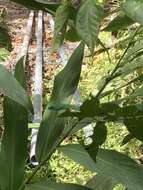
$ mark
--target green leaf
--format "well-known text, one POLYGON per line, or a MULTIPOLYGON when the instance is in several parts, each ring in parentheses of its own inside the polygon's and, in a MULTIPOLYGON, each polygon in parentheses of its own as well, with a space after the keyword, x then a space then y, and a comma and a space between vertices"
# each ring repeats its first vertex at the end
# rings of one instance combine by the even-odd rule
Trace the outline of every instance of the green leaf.
POLYGON ((74 42, 80 41, 80 38, 78 34, 77 33, 76 29, 72 28, 71 28, 66 32, 65 37, 65 39, 69 41, 74 42))
POLYGON ((122 67, 121 67, 119 71, 120 75, 124 75, 122 76, 127 75, 133 72, 134 72, 139 69, 143 68, 143 56, 139 56, 141 57, 138 57, 132 61, 128 63, 127 63, 122 67))
POLYGON ((24 56, 20 58, 17 63, 15 67, 15 70, 14 75, 17 80, 26 91, 26 85, 27 87, 26 82, 26 78, 24 68, 24 62, 25 56, 24 56))
POLYGON ((111 32, 118 31, 124 29, 125 29, 129 26, 135 22, 130 18, 123 14, 120 14, 114 18, 103 30, 103 31, 107 31, 111 32))
MULTIPOLYGON (((4 97, 4 124, 5 128, 3 136, 2 141, 0 156, 0 186, 3 190, 7 190, 7 189, 11 190, 15 189, 16 190, 19 188, 22 183, 24 179, 25 163, 27 155, 27 148, 28 126, 28 113, 26 109, 15 101, 11 100, 7 97, 4 97)), ((14 74, 16 79, 23 85, 25 81, 26 80, 18 75, 24 76, 24 68, 22 68, 23 63, 21 59, 16 65, 16 69, 14 74)))
POLYGON ((84 147, 78 144, 71 144, 67 145, 61 146, 57 149, 61 151, 66 155, 72 159, 76 162, 82 165, 87 169, 93 172, 97 171, 96 170, 96 166, 94 161, 89 154, 85 149, 84 147))
POLYGON ((55 77, 54 85, 52 94, 51 98, 51 102, 50 104, 54 106, 55 105, 65 105, 69 103, 70 102, 69 100, 74 93, 76 91, 80 76, 82 63, 84 54, 84 45, 82 42, 76 49, 73 53, 64 69, 55 77), (72 72, 72 76, 71 74, 72 72))
MULTIPOLYGON (((81 43, 74 52, 70 58, 67 65, 65 67, 55 78, 53 90, 50 102, 50 106, 59 105, 66 104, 70 103, 72 96, 76 90, 79 81, 81 70, 82 63, 84 52, 84 44, 81 43)), ((43 119, 40 126, 37 140, 36 151, 36 156, 39 162, 43 160, 46 156, 52 152, 59 142, 60 136, 62 133, 64 129, 65 124, 65 120, 62 118, 57 117, 59 113, 60 112, 49 109, 49 105, 48 104, 44 114, 43 119)))
POLYGON ((139 40, 137 41, 131 45, 130 49, 128 50, 123 60, 122 61, 121 67, 122 66, 123 66, 127 64, 128 63, 129 63, 135 59, 141 56, 142 54, 143 56, 143 40, 139 40))
POLYGON ((143 8, 143 4, 142 0, 126 0, 126 1, 122 6, 123 10, 126 14, 126 15, 132 19, 136 22, 141 23, 139 24, 143 24, 143 14, 142 12, 143 8))
POLYGON ((91 135, 92 141, 92 143, 86 147, 86 148, 88 152, 91 156, 92 158, 92 154, 94 154, 94 158, 95 160, 93 161, 97 162, 96 161, 95 153, 96 155, 98 151, 100 146, 104 143, 107 137, 107 130, 106 126, 104 122, 99 121, 95 124, 97 125, 94 127, 94 132, 92 136, 91 135))
POLYGON ((33 114, 33 108, 31 104, 29 104, 29 98, 26 92, 21 86, 19 83, 13 76, 4 66, 0 65, 0 92, 2 93, 11 99, 23 106, 27 109, 31 111, 33 114))
POLYGON ((113 121, 121 122, 125 122, 123 121, 130 119, 128 120, 133 119, 142 119, 143 115, 143 104, 132 104, 132 105, 120 107, 117 109, 115 111, 111 118, 113 119, 113 121))
POLYGON ((64 1, 63 1, 62 5, 59 6, 56 12, 55 19, 54 37, 53 42, 53 48, 52 46, 53 51, 59 50, 58 49, 62 44, 64 40, 64 38, 66 31, 69 15, 69 2, 66 0, 64 1))
POLYGON ((3 27, 0 25, 0 47, 3 47, 8 50, 11 51, 12 49, 11 39, 7 29, 3 27))
POLYGON ((76 117, 80 120, 84 119, 85 118, 89 118, 100 117, 105 119, 106 117, 106 119, 114 114, 115 111, 119 108, 118 104, 117 104, 113 102, 109 102, 100 104, 98 100, 93 97, 89 98, 91 99, 88 99, 84 102, 83 103, 80 108, 80 111, 70 111, 69 109, 59 115, 62 117, 76 117))
POLYGON ((47 4, 57 4, 59 3, 55 1, 43 0, 35 0, 35 1, 46 5, 47 4))
POLYGON ((76 24, 76 28, 79 35, 85 43, 86 43, 90 50, 92 54, 94 53, 94 49, 98 39, 98 35, 101 21, 102 21, 103 16, 103 12, 102 8, 98 5, 97 5, 95 0, 86 0, 88 1, 84 1, 84 2, 81 6, 77 14, 76 24))
MULTIPOLYGON (((83 165, 83 166, 90 165, 90 167, 88 167, 89 170, 91 166, 91 172, 92 171, 94 171, 102 175, 109 176, 110 176, 115 183, 120 183, 124 185, 131 190, 136 190, 134 189, 142 190, 143 184, 143 167, 138 164, 133 160, 127 156, 118 152, 111 150, 100 149, 98 152, 97 157, 97 161, 95 165, 93 161, 85 149, 80 145, 75 144, 73 145, 69 145, 63 146, 59 149, 72 159, 77 162, 83 165)), ((96 158, 96 153, 95 156, 96 158)))
POLYGON ((117 88, 112 90, 106 91, 105 92, 101 94, 101 98, 115 92, 117 92, 121 89, 132 84, 133 83, 138 82, 142 82, 143 80, 143 75, 139 75, 139 76, 126 83, 126 84, 121 86, 117 88))
POLYGON ((143 96, 143 87, 139 88, 137 88, 133 94, 132 96, 143 96))
POLYGON ((142 125, 143 121, 143 113, 142 116, 134 117, 128 119, 124 119, 124 124, 125 124, 127 128, 130 133, 130 136, 133 138, 135 138, 139 140, 143 141, 143 129, 142 125))
POLYGON ((133 160, 127 156, 118 152, 111 150, 107 150, 101 149, 98 153, 97 157, 96 170, 98 172, 107 176, 110 176, 115 182, 120 183, 124 185, 131 190, 135 190, 136 189, 141 190, 143 185, 143 179, 142 181, 143 171, 143 167, 138 164, 133 160))
MULTIPOLYGON (((69 135, 71 135, 82 129, 92 123, 93 123, 93 119, 91 118, 84 118, 84 119, 78 122, 77 124, 70 133, 69 135)), ((66 129, 66 128, 65 127, 65 129, 66 129)))
POLYGON ((54 14, 55 14, 55 12, 57 8, 59 5, 59 3, 55 4, 54 2, 53 4, 51 3, 45 5, 45 2, 44 4, 39 2, 35 0, 29 0, 31 1, 27 0, 12 0, 10 1, 15 2, 24 6, 30 9, 31 10, 40 10, 54 14))
POLYGON ((111 176, 107 176, 96 174, 98 175, 96 175, 86 183, 86 186, 93 189, 94 190, 113 190, 114 186, 116 185, 110 177, 111 176))
POLYGON ((91 189, 85 186, 83 186, 75 184, 67 184, 55 183, 43 182, 45 181, 37 183, 30 184, 26 186, 26 190, 91 190, 91 189))
POLYGON ((24 179, 25 162, 27 154, 27 146, 28 126, 28 115, 26 110, 22 106, 6 97, 5 96, 4 105, 4 122, 5 128, 3 137, 2 141, 0 157, 0 185, 1 189, 5 190, 10 189, 8 190, 13 190, 13 189, 17 190, 23 181, 24 179))
POLYGON ((101 104, 100 105, 94 97, 93 97, 90 99, 85 101, 81 106, 80 112, 79 115, 80 118, 89 117, 96 117, 94 116, 102 117, 106 117, 107 115, 111 115, 117 108, 118 110, 118 105, 114 103, 110 102, 101 104))

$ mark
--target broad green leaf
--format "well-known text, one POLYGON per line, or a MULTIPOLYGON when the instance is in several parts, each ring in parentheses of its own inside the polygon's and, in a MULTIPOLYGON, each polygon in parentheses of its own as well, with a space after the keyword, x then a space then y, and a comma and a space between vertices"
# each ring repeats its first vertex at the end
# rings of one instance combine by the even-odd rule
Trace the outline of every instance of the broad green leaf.
POLYGON ((105 175, 108 176, 112 177, 112 178, 115 182, 120 183, 124 185, 129 189, 132 190, 136 189, 141 190, 143 185, 143 167, 138 164, 133 160, 127 156, 118 152, 111 150, 107 150, 101 149, 98 153, 97 157, 96 170, 96 171, 105 175))
POLYGON ((61 146, 57 149, 61 151, 70 158, 74 160, 76 162, 82 165, 87 169, 93 172, 97 171, 96 170, 96 166, 94 161, 89 154, 85 149, 84 147, 78 144, 71 144, 67 145, 61 146))
POLYGON ((35 0, 29 0, 31 1, 27 0, 10 0, 12 1, 22 5, 30 9, 31 10, 42 10, 46 12, 48 12, 54 14, 55 14, 55 12, 57 8, 59 5, 59 3, 55 4, 56 3, 50 4, 52 3, 46 4, 46 5, 35 0))
POLYGON ((76 24, 76 28, 78 33, 82 40, 86 43, 90 50, 93 56, 95 46, 97 42, 98 38, 98 35, 100 26, 103 16, 103 12, 102 8, 98 5, 97 5, 95 0, 86 0, 81 6, 77 14, 76 24))
MULTIPOLYGON (((9 99, 8 97, 4 97, 4 124, 5 128, 3 136, 2 141, 0 156, 0 187, 4 190, 8 190, 6 189, 13 190, 13 189, 17 190, 23 182, 24 178, 25 165, 27 153, 27 148, 28 126, 28 113, 26 109, 22 106, 14 101, 9 99)), ((23 65, 22 59, 21 61, 17 63, 16 68, 15 77, 21 84, 25 84, 25 79, 21 80, 22 78, 18 75, 24 76, 24 68, 22 68, 22 63, 23 65)))
POLYGON ((112 32, 120 30, 125 29, 129 26, 135 22, 130 18, 123 14, 120 14, 114 18, 103 30, 103 31, 107 31, 112 32))
POLYGON ((0 47, 4 47, 6 49, 10 51, 12 50, 12 46, 10 36, 7 29, 3 27, 0 25, 0 47))
POLYGON ((45 181, 37 183, 29 184, 26 186, 26 190, 91 190, 91 189, 85 186, 83 186, 75 184, 67 184, 55 183, 43 182, 45 181))
POLYGON ((70 145, 66 145, 61 147, 60 150, 72 159, 77 162, 85 166, 85 159, 86 161, 86 166, 88 162, 90 165, 92 162, 91 171, 93 171, 93 170, 99 174, 107 176, 110 176, 115 183, 120 183, 126 186, 128 189, 132 190, 139 189, 137 190, 142 190, 143 184, 143 167, 138 164, 132 159, 125 155, 120 153, 113 150, 100 149, 98 152, 97 157, 97 161, 94 166, 94 164, 89 155, 86 151, 81 145, 74 144, 70 145))
POLYGON ((142 12, 143 8, 143 4, 142 0, 126 0, 126 2, 124 3, 122 7, 124 12, 125 12, 127 16, 134 20, 134 21, 139 23, 142 24, 143 24, 143 14, 142 12))
POLYGON ((68 22, 69 14, 69 2, 66 0, 64 1, 63 1, 62 5, 59 6, 56 12, 55 19, 54 37, 53 42, 53 48, 51 48, 55 51, 56 50, 58 50, 58 49, 62 44, 64 40, 64 37, 65 35, 68 22))
POLYGON ((111 176, 98 175, 98 174, 96 175, 86 183, 86 186, 93 189, 94 190, 113 190, 113 189, 115 186, 116 185, 110 177, 111 176))
POLYGON ((20 84, 14 77, 4 66, 0 65, 0 92, 2 93, 11 99, 28 109, 32 112, 33 112, 33 109, 31 104, 29 104, 29 98, 25 90, 24 91, 24 87, 23 89, 20 84))
MULTIPOLYGON (((82 63, 84 52, 84 44, 80 44, 74 52, 70 58, 67 65, 65 67, 55 78, 53 90, 50 102, 52 102, 49 104, 55 106, 57 105, 66 104, 70 103, 72 96, 76 90, 79 81, 81 70, 82 63)), ((58 143, 59 141, 60 136, 62 133, 64 129, 65 124, 65 120, 62 118, 58 118, 58 113, 60 112, 49 109, 49 105, 48 104, 44 114, 43 119, 40 126, 37 140, 36 151, 36 156, 39 162, 43 160, 47 155, 51 153, 58 143)))
POLYGON ((24 178, 25 162, 27 154, 27 150, 28 122, 28 115, 26 110, 22 106, 6 97, 5 96, 4 105, 4 122, 5 128, 3 137, 2 141, 0 157, 0 185, 1 189, 5 190, 9 189, 10 190, 17 190, 21 184, 24 178))

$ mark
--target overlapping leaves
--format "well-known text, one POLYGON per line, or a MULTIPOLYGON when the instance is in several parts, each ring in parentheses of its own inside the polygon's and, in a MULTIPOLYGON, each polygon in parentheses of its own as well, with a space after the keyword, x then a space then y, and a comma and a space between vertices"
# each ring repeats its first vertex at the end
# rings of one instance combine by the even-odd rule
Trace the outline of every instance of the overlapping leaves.
POLYGON ((51 153, 58 143, 63 130, 64 130, 65 122, 64 118, 59 118, 58 115, 59 112, 55 109, 58 105, 60 105, 64 103, 69 103, 77 87, 80 75, 84 50, 84 45, 85 44, 81 43, 74 52, 69 60, 68 64, 65 67, 56 77, 54 83, 53 92, 51 98, 50 104, 47 107, 44 114, 42 122, 39 129, 37 144, 36 150, 36 154, 38 161, 42 161, 47 155, 51 153))
MULTIPOLYGON (((28 125, 28 111, 21 105, 17 102, 11 99, 10 100, 11 96, 7 97, 5 95, 4 100, 4 124, 5 128, 2 140, 0 156, 0 185, 1 189, 5 190, 10 189, 8 190, 13 190, 13 189, 17 190, 23 182, 24 178, 25 163, 27 155, 27 147, 28 125)), ((13 81, 18 81, 20 87, 20 83, 24 88, 25 86, 23 84, 25 83, 24 78, 23 58, 16 64, 15 77, 16 79, 13 81), (19 75, 21 76, 19 79, 19 75)), ((18 87, 17 89, 14 90, 18 90, 18 87)), ((12 76, 11 77, 13 80, 12 76)))
POLYGON ((84 1, 84 2, 81 6, 77 14, 76 24, 76 28, 78 33, 81 38, 87 45, 91 51, 92 55, 94 53, 94 49, 97 42, 100 25, 103 17, 103 12, 102 8, 98 5, 97 5, 95 0, 86 0, 88 1, 84 1))
POLYGON ((60 150, 65 154, 75 161, 89 169, 89 170, 94 171, 100 174, 107 176, 113 180, 113 183, 121 183, 123 184, 131 190, 137 189, 140 190, 142 189, 143 182, 142 178, 143 172, 143 167, 139 165, 133 160, 127 156, 112 150, 108 150, 102 149, 99 150, 97 156, 93 154, 92 156, 92 160, 88 153, 81 145, 73 144, 72 145, 68 145, 62 146, 58 149, 60 150), (96 159, 97 160, 96 164, 94 161, 92 161, 96 159))

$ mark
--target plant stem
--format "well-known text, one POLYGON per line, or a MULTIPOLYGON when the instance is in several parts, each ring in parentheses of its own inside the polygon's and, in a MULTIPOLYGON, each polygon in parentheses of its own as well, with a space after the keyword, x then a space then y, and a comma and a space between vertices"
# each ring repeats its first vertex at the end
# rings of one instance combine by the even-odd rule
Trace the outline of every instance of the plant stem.
POLYGON ((24 189, 26 185, 27 184, 28 184, 38 171, 46 162, 51 156, 54 152, 57 146, 58 147, 60 145, 63 140, 67 137, 77 124, 76 122, 67 132, 66 134, 59 139, 59 142, 55 143, 58 145, 52 149, 46 156, 39 164, 34 170, 30 176, 25 180, 18 190, 24 190, 24 189))
POLYGON ((95 97, 95 99, 98 99, 103 91, 106 87, 110 81, 117 77, 119 75, 114 75, 120 66, 121 62, 126 54, 128 50, 132 44, 132 43, 134 39, 141 27, 138 27, 134 33, 130 41, 131 42, 129 42, 127 47, 118 61, 115 67, 111 73, 109 78, 107 78, 103 84, 95 97))

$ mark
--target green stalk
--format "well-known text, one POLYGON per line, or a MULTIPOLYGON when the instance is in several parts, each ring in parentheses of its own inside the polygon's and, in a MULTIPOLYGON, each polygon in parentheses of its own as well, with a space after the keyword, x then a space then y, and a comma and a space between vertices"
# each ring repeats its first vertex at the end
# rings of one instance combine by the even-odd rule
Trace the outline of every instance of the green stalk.
MULTIPOLYGON (((25 180, 18 190, 24 190, 27 183, 28 184, 29 183, 38 171, 39 169, 40 171, 40 169, 47 161, 52 155, 56 149, 57 148, 54 148, 50 151, 52 152, 49 152, 46 156, 41 162, 40 164, 39 162, 39 164, 34 170, 30 176, 25 180)), ((57 146, 55 147, 58 147, 63 141, 71 132, 77 124, 76 122, 67 132, 66 134, 62 136, 59 140, 59 142, 57 142, 57 146)))
POLYGON ((121 62, 126 54, 128 50, 131 46, 134 39, 141 27, 138 27, 134 33, 130 41, 131 42, 129 42, 127 47, 118 61, 115 67, 111 73, 110 77, 106 79, 104 83, 103 84, 95 97, 95 99, 99 99, 100 96, 103 91, 109 83, 111 81, 119 75, 117 75, 115 74, 118 69, 120 66, 121 62))

